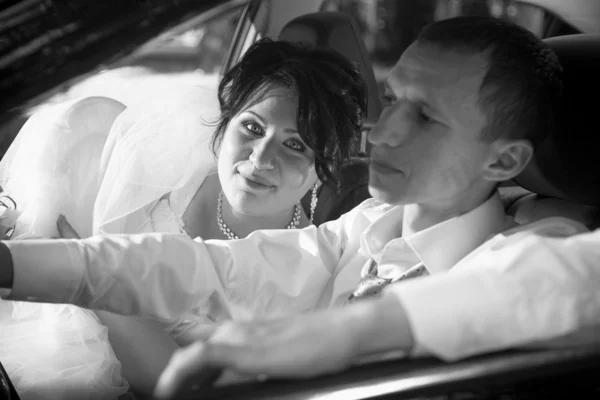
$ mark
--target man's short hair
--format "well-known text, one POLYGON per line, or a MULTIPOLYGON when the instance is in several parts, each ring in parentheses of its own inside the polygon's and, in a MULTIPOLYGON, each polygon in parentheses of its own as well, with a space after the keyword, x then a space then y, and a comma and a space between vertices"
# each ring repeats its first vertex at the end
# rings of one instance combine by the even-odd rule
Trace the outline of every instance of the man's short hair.
POLYGON ((489 17, 458 17, 434 23, 426 27, 418 37, 417 42, 437 45, 445 49, 473 54, 484 53, 487 57, 489 67, 480 87, 479 96, 480 104, 489 121, 482 132, 482 137, 489 140, 501 138, 522 138, 530 140, 534 146, 538 145, 556 129, 562 91, 562 68, 556 55, 545 43, 528 30, 518 25, 502 20, 489 17))

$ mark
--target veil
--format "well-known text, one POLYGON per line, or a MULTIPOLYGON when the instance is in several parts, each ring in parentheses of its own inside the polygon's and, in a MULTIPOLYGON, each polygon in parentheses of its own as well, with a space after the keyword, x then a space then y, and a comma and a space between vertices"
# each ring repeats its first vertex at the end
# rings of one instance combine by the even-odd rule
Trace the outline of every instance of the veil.
MULTIPOLYGON (((106 139, 116 118, 126 108, 122 103, 106 97, 87 97, 75 99, 62 103, 45 106, 27 120, 0 163, 0 184, 7 196, 13 199, 20 214, 11 239, 24 239, 34 237, 57 237, 58 233, 56 225, 58 214, 63 213, 81 236, 91 236, 93 206, 99 186, 99 165, 106 139)), ((115 398, 127 391, 128 385, 121 377, 121 366, 108 341, 107 330, 91 311, 64 304, 46 304, 0 301, 0 357, 21 396, 39 399, 64 399, 71 398, 100 399, 115 398)))
POLYGON ((182 188, 192 180, 205 177, 213 170, 216 164, 211 148, 211 141, 220 112, 216 86, 189 86, 181 90, 175 90, 159 99, 140 106, 131 106, 117 118, 107 139, 101 159, 99 173, 102 182, 95 203, 93 217, 93 234, 128 233, 139 233, 140 225, 147 219, 146 206, 151 205, 170 193, 182 188))
MULTIPOLYGON (((216 166, 210 145, 215 123, 220 114, 216 86, 197 87, 181 86, 155 100, 126 108, 115 100, 103 97, 77 99, 44 108, 33 115, 26 123, 0 163, 0 184, 21 212, 12 239, 58 236, 56 225, 58 213, 63 213, 80 236, 86 237, 94 233, 138 233, 140 211, 172 191, 182 188, 192 180, 202 179, 216 166)), ((108 341, 107 331, 92 312, 70 305, 6 302, 0 301, 0 356, 5 357, 7 369, 21 393, 42 398, 69 398, 73 390, 94 399, 114 398, 127 391, 127 383, 121 378, 120 365, 108 341)))
POLYGON ((46 106, 28 119, 0 162, 0 184, 7 195, 16 202, 17 208, 21 212, 12 238, 17 239, 32 237, 55 237, 59 234, 55 225, 59 213, 63 213, 83 238, 92 234, 92 214, 94 202, 99 185, 98 174, 98 167, 104 144, 115 118, 122 112, 125 106, 117 101, 106 97, 88 97, 71 100, 63 103, 46 106))

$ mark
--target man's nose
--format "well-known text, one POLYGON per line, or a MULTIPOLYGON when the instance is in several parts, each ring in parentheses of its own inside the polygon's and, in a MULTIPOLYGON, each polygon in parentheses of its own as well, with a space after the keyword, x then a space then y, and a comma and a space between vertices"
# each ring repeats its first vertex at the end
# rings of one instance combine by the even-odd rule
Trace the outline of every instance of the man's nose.
POLYGON ((368 141, 372 144, 378 146, 384 145, 391 147, 397 147, 402 145, 408 138, 411 127, 409 116, 409 104, 398 104, 391 107, 386 107, 383 111, 374 127, 368 132, 368 141))
POLYGON ((273 140, 271 140, 264 138, 255 142, 250 155, 249 159, 254 166, 258 170, 268 170, 274 168, 275 159, 276 145, 273 140))

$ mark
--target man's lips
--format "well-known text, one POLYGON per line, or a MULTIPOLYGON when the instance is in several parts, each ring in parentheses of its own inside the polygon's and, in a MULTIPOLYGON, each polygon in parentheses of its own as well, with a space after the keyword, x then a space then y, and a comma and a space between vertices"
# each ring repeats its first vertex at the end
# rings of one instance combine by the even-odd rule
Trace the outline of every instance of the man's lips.
POLYGON ((370 168, 372 168, 378 171, 391 173, 395 173, 402 172, 401 170, 396 167, 389 165, 389 164, 376 159, 371 158, 370 163, 370 168))

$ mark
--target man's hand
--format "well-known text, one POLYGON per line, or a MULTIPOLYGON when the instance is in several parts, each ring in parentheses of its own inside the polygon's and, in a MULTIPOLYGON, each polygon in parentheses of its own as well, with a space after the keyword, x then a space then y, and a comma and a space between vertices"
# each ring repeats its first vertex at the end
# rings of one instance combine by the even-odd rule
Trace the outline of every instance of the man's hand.
POLYGON ((273 320, 242 323, 229 322, 217 327, 208 342, 199 341, 175 353, 159 380, 154 395, 160 399, 175 398, 178 391, 183 390, 191 383, 198 384, 207 379, 215 379, 218 370, 231 369, 238 373, 260 377, 278 377, 301 378, 339 371, 348 367, 357 354, 364 316, 356 307, 347 307, 273 320))
POLYGON ((405 310, 396 296, 385 291, 381 298, 367 299, 342 308, 337 308, 274 320, 239 323, 229 322, 214 328, 212 332, 205 330, 199 331, 197 336, 200 340, 176 352, 161 375, 155 390, 155 396, 159 399, 176 399, 178 393, 187 389, 190 384, 203 385, 212 383, 222 370, 228 369, 234 372, 257 377, 288 378, 305 378, 340 371, 347 368, 355 361, 365 361, 362 357, 390 351, 408 351, 414 347, 413 335, 405 310))

